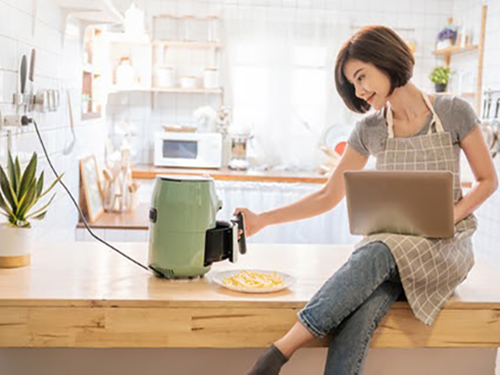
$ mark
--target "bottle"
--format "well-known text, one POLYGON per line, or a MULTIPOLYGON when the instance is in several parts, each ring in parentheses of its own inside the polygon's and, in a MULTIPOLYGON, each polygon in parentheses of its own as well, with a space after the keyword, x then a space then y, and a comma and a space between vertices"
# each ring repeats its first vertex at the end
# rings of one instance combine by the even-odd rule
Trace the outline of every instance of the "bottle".
POLYGON ((122 57, 116 71, 116 82, 117 86, 124 87, 129 87, 133 85, 135 76, 135 73, 133 68, 129 57, 122 57))

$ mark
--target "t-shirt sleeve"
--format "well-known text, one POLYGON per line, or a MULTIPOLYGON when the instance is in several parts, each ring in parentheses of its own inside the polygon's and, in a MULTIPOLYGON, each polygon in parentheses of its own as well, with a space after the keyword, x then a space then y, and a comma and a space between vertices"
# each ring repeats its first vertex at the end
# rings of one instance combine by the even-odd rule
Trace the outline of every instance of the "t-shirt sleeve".
POLYGON ((352 147, 361 154, 367 157, 371 154, 366 146, 366 142, 363 139, 363 134, 365 133, 363 128, 364 124, 364 120, 359 120, 355 125, 347 140, 347 144, 352 147))
POLYGON ((463 99, 459 97, 455 97, 453 101, 453 116, 455 124, 454 125, 456 132, 456 141, 461 142, 475 127, 475 126, 480 124, 481 122, 470 103, 463 99))

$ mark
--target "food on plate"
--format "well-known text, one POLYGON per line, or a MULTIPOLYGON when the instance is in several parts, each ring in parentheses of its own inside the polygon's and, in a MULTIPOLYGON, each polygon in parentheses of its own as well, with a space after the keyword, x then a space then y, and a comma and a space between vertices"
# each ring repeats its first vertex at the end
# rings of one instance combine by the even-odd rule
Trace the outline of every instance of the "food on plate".
POLYGON ((256 289, 272 288, 279 287, 284 285, 285 280, 276 273, 278 272, 268 273, 260 273, 256 271, 250 271, 244 270, 230 277, 226 277, 223 279, 223 283, 228 286, 241 287, 256 289))

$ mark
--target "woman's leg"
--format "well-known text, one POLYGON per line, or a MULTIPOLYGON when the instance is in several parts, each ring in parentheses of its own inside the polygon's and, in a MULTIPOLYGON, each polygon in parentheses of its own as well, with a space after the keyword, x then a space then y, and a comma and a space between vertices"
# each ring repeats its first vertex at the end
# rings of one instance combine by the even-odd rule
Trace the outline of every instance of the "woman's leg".
POLYGON ((298 314, 300 321, 314 336, 322 338, 334 329, 348 316, 355 310, 384 282, 394 277, 398 272, 395 260, 389 248, 383 242, 373 242, 356 250, 351 255, 347 262, 326 282, 309 302, 298 314))
POLYGON ((250 374, 254 375, 263 374, 277 374, 276 367, 284 364, 283 358, 289 358, 296 350, 315 337, 322 337, 335 328, 367 299, 377 287, 397 273, 397 266, 389 248, 383 242, 375 242, 366 245, 353 252, 347 262, 326 282, 298 315, 300 322, 295 324, 289 332, 263 354, 250 374), (272 367, 273 371, 266 371, 267 367, 272 367))
POLYGON ((325 375, 358 375, 362 373, 369 349, 371 339, 382 318, 386 315, 390 308, 393 304, 403 292, 403 288, 398 276, 398 280, 394 282, 387 281, 382 284, 370 295, 366 301, 340 324, 335 330, 330 333, 329 347, 325 369, 325 375))

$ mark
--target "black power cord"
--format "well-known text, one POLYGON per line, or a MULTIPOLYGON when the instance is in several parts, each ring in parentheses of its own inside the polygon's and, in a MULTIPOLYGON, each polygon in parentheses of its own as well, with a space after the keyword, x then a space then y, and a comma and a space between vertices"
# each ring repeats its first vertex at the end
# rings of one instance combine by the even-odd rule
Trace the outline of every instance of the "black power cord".
MULTIPOLYGON (((59 182, 63 187, 68 194, 75 207, 76 207, 81 218, 88 232, 97 240, 110 248, 142 268, 150 273, 150 269, 146 266, 140 263, 122 252, 92 232, 78 204, 72 195, 70 191, 63 182, 61 178, 59 182)), ((53 166, 46 149, 39 131, 36 121, 27 117, 28 116, 22 116, 22 125, 28 125, 31 121, 34 125, 34 127, 49 165, 56 178, 59 178, 59 176, 57 172, 53 166)))

